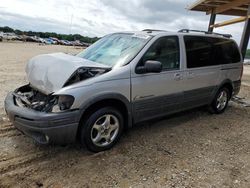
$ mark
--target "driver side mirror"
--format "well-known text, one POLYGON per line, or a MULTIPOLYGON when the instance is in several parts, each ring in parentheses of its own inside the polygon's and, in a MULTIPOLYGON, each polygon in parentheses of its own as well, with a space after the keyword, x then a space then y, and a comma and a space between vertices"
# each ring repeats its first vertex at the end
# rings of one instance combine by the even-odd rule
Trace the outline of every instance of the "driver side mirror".
POLYGON ((136 69, 136 73, 138 74, 153 73, 160 73, 162 70, 162 63, 158 61, 149 60, 145 62, 144 66, 138 66, 136 69))

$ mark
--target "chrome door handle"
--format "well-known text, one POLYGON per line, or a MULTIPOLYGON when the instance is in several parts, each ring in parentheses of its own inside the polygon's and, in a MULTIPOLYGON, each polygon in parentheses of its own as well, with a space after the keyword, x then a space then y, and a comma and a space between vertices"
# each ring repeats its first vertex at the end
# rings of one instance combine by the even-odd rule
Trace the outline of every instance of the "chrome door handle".
POLYGON ((195 74, 192 72, 188 72, 187 77, 189 79, 190 79, 194 78, 195 74))
POLYGON ((182 80, 183 78, 181 74, 180 73, 176 73, 174 76, 174 79, 177 80, 182 80))

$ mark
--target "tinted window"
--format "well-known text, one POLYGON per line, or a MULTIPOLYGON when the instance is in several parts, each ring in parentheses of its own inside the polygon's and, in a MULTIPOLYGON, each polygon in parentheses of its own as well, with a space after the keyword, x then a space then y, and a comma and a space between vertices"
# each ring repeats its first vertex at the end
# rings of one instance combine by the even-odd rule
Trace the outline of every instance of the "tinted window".
POLYGON ((221 64, 236 63, 240 62, 241 59, 239 51, 236 45, 233 41, 230 40, 220 39, 218 46, 220 46, 221 50, 221 56, 223 56, 219 58, 221 58, 221 62, 220 62, 221 64))
POLYGON ((170 36, 168 37, 163 37, 157 40, 149 49, 144 55, 140 63, 140 65, 142 65, 148 60, 152 60, 161 62, 163 66, 163 69, 167 70, 172 69, 179 69, 180 62, 179 41, 177 36, 170 36))
POLYGON ((198 37, 193 37, 187 36, 185 37, 184 38, 186 47, 187 61, 187 67, 190 68, 201 67, 205 66, 209 66, 212 60, 213 48, 212 44, 210 41, 206 40, 208 38, 198 37))
POLYGON ((219 38, 204 37, 190 36, 185 36, 184 39, 186 47, 187 61, 187 67, 190 68, 209 66, 224 64, 241 62, 240 61, 240 54, 238 50, 237 45, 231 40, 219 38))

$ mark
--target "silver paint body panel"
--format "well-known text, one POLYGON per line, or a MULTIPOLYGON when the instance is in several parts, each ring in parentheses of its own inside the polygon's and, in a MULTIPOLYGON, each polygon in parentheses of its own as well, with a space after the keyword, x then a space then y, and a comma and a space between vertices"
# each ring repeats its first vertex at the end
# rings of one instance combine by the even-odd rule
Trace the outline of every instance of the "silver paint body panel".
POLYGON ((75 100, 72 108, 77 109, 85 108, 83 106, 98 97, 104 95, 109 95, 112 99, 112 94, 124 96, 131 106, 132 116, 140 122, 142 114, 148 110, 154 113, 160 112, 159 115, 163 115, 169 113, 178 111, 193 107, 189 104, 198 101, 195 106, 203 105, 210 102, 210 99, 216 91, 217 87, 226 80, 230 80, 232 83, 241 79, 242 61, 235 64, 220 65, 207 67, 188 69, 186 65, 186 53, 183 36, 185 35, 200 36, 204 35, 184 33, 158 32, 150 34, 153 37, 128 65, 116 66, 110 71, 104 74, 62 88, 62 83, 66 81, 66 77, 83 64, 97 66, 101 66, 93 62, 88 62, 77 57, 59 54, 52 55, 40 56, 45 64, 44 72, 48 71, 48 73, 56 68, 61 67, 59 61, 52 66, 48 66, 51 62, 48 57, 50 56, 56 59, 73 63, 63 69, 65 77, 60 77, 63 75, 56 75, 54 71, 52 76, 47 76, 47 79, 41 78, 46 74, 38 75, 33 75, 38 71, 33 63, 37 58, 32 59, 28 66, 28 77, 34 87, 38 87, 46 93, 53 91, 55 95, 70 95, 74 96, 75 100), (136 74, 135 69, 139 61, 151 45, 158 39, 165 36, 178 36, 180 48, 180 70, 164 71, 160 73, 136 74), (52 79, 54 84, 52 88, 49 86, 52 79), (166 103, 159 107, 160 101, 166 103), (176 74, 180 75, 179 79, 175 78, 176 74), (35 72, 29 71, 32 67, 35 72), (172 105, 177 104, 177 109, 172 105), (162 113, 157 108, 163 109, 162 113), (46 87, 40 87, 43 83, 46 87), (142 108, 145 108, 140 112, 138 110, 142 108), (172 106, 170 110, 167 105, 172 106), (206 96, 201 95, 206 92, 206 96))

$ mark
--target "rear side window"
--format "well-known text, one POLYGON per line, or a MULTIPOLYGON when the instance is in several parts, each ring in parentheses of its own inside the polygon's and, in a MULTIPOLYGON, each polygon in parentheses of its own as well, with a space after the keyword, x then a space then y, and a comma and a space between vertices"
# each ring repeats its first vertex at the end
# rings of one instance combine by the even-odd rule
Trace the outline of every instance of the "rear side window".
POLYGON ((187 61, 187 67, 190 68, 194 68, 199 67, 208 66, 210 65, 212 61, 213 47, 212 43, 210 41, 206 40, 208 38, 199 37, 185 36, 184 39, 186 47, 187 61))
POLYGON ((192 68, 210 66, 224 64, 235 63, 240 62, 241 59, 239 51, 236 44, 231 40, 219 38, 205 37, 189 36, 185 36, 184 39, 186 48, 187 60, 187 68, 192 68))

